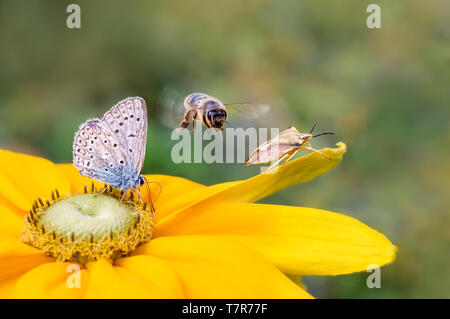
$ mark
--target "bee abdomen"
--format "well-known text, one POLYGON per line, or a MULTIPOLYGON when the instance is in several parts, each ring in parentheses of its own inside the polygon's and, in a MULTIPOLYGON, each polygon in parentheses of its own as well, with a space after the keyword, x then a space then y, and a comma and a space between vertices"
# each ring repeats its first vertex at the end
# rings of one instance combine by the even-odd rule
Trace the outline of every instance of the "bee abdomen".
POLYGON ((185 101, 185 105, 188 106, 192 106, 199 107, 204 99, 208 98, 209 96, 203 93, 192 93, 186 97, 185 101))

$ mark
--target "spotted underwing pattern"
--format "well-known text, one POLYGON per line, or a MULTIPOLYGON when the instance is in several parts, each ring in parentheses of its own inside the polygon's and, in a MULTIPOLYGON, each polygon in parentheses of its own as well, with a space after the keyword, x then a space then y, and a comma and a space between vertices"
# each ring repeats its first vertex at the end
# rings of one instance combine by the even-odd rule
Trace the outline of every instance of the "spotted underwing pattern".
POLYGON ((129 97, 119 102, 106 112, 101 119, 95 118, 87 121, 81 125, 75 136, 73 146, 73 163, 82 175, 107 183, 116 188, 123 190, 135 189, 144 182, 141 172, 145 156, 147 129, 147 113, 145 100, 140 97, 129 97))

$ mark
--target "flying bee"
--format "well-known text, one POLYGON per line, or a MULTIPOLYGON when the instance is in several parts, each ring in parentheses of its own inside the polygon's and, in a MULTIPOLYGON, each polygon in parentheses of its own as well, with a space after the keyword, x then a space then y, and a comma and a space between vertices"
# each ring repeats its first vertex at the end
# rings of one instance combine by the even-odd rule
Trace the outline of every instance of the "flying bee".
POLYGON ((313 148, 309 142, 311 138, 313 138, 324 135, 335 134, 331 132, 322 133, 315 135, 311 135, 316 125, 314 125, 309 133, 300 133, 295 127, 291 126, 277 135, 276 137, 263 143, 254 150, 245 163, 245 166, 271 162, 278 159, 275 163, 270 166, 269 169, 274 167, 284 160, 282 167, 300 150, 309 150, 317 153, 329 159, 331 159, 320 151, 313 148))
POLYGON ((184 99, 184 106, 186 110, 183 116, 183 119, 180 124, 179 130, 187 128, 192 121, 193 130, 195 130, 196 120, 201 121, 205 127, 223 130, 224 123, 227 123, 228 115, 228 109, 235 110, 246 116, 254 117, 260 114, 267 112, 269 108, 269 106, 265 104, 253 103, 235 103, 225 104, 218 99, 209 95, 202 93, 191 93, 184 99))

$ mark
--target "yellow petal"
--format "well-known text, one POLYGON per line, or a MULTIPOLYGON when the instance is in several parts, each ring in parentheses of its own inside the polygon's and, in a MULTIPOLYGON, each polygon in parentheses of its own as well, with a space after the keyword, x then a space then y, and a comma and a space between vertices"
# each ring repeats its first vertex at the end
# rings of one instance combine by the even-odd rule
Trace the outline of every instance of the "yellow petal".
POLYGON ((17 282, 15 288, 15 298, 51 298, 66 299, 79 298, 83 296, 87 287, 87 273, 85 269, 82 269, 80 265, 68 263, 51 262, 37 267, 24 274, 17 282), (77 288, 73 276, 79 276, 79 288, 77 288), (80 271, 75 274, 74 269, 72 269, 73 265, 77 265, 79 267, 80 271))
POLYGON ((21 277, 21 275, 16 275, 18 276, 13 276, 6 279, 0 281, 0 299, 12 299, 16 297, 15 292, 15 288, 18 281, 21 277))
POLYGON ((0 241, 0 282, 17 275, 20 275, 33 268, 44 263, 52 262, 54 259, 44 256, 35 248, 25 244, 21 243, 17 240, 12 240, 1 236, 0 241))
POLYGON ((289 162, 284 167, 280 167, 274 174, 260 174, 247 180, 223 183, 204 188, 197 189, 175 199, 164 206, 164 212, 156 214, 156 220, 161 224, 176 216, 176 214, 189 207, 192 207, 202 202, 219 200, 228 201, 253 202, 268 196, 293 185, 306 182, 324 174, 339 164, 346 149, 345 143, 339 142, 336 148, 326 148, 319 150, 330 158, 330 160, 316 153, 311 153, 289 162))
POLYGON ((199 235, 222 236, 235 240, 252 249, 257 251, 286 273, 309 275, 335 275, 367 270, 368 265, 375 264, 381 266, 394 261, 396 248, 385 236, 353 218, 337 213, 311 208, 256 204, 216 202, 202 205, 185 211, 175 219, 156 227, 153 237, 183 235, 199 235))
POLYGON ((18 240, 23 229, 24 223, 23 218, 12 212, 11 210, 0 204, 0 233, 4 236, 9 236, 13 239, 18 240))
MULTIPOLYGON (((167 202, 171 201, 187 192, 199 189, 206 188, 206 186, 189 180, 184 178, 172 176, 164 175, 145 175, 145 177, 150 184, 151 191, 152 195, 152 199, 156 208, 160 208, 157 213, 159 214, 162 205, 167 202)), ((143 199, 146 200, 147 198, 147 192, 144 186, 140 188, 143 199)))
POLYGON ((151 259, 137 259, 135 258, 130 261, 122 260, 117 265, 112 265, 110 261, 103 259, 87 264, 89 279, 88 288, 85 298, 170 298, 179 298, 182 294, 181 289, 174 276, 173 272, 163 263, 155 258, 151 259), (161 275, 168 275, 166 285, 164 286, 164 277, 149 279, 152 275, 156 276, 161 275), (148 266, 148 274, 145 274, 144 266, 148 266), (154 275, 151 271, 155 271, 154 275))
POLYGON ((176 237, 160 237, 138 248, 135 254, 143 254, 159 258, 168 263, 181 281, 187 298, 312 298, 308 293, 296 285, 270 263, 257 254, 243 247, 237 242, 211 236, 178 236, 176 237))
POLYGON ((152 256, 138 255, 140 256, 134 256, 117 260, 116 266, 125 268, 133 276, 141 278, 156 294, 160 298, 184 298, 183 288, 175 272, 163 261, 152 256))
MULTIPOLYGON (((151 190, 153 203, 156 208, 160 208, 161 204, 172 200, 177 197, 182 195, 189 191, 206 187, 198 183, 193 182, 184 178, 164 175, 145 175, 145 177, 149 183, 150 189, 151 190)), ((97 187, 101 187, 105 184, 80 175, 78 171, 73 164, 58 164, 57 167, 67 178, 70 182, 71 186, 71 190, 74 194, 82 192, 85 185, 90 185, 93 181, 97 187)), ((140 190, 143 200, 146 201, 148 197, 146 187, 145 185, 140 188, 140 190)))
POLYGON ((3 203, 6 201, 22 210, 22 212, 27 212, 34 200, 38 197, 45 198, 49 198, 52 190, 56 188, 61 192, 66 193, 69 189, 69 184, 66 178, 61 174, 53 163, 45 159, 41 158, 12 152, 4 150, 0 150, 0 197, 3 203))

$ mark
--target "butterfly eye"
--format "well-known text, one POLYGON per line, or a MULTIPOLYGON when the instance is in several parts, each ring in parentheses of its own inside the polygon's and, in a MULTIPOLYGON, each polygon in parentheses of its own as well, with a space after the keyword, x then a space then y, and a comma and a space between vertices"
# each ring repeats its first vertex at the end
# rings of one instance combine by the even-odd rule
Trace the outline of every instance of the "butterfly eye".
POLYGON ((140 182, 139 180, 140 186, 144 185, 144 183, 145 181, 143 177, 140 177, 140 182))

